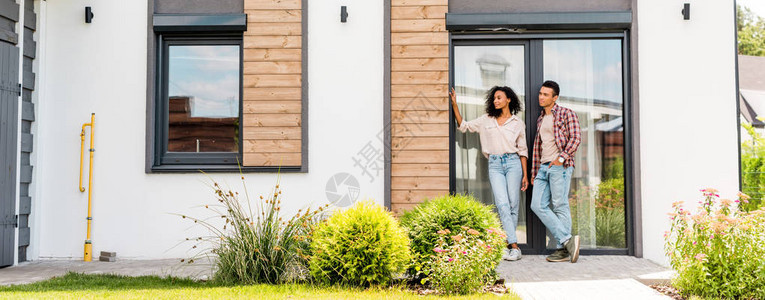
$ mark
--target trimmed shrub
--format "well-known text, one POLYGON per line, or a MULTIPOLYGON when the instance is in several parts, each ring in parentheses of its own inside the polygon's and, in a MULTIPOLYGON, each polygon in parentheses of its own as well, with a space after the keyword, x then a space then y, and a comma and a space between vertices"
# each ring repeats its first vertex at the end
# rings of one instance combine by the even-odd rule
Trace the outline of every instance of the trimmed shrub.
MULTIPOLYGON (((408 229, 409 237, 412 241, 412 249, 414 257, 413 268, 410 272, 418 277, 427 276, 427 270, 422 267, 430 261, 434 249, 441 239, 440 230, 448 230, 452 232, 459 232, 463 226, 471 228, 480 232, 480 239, 485 240, 489 238, 487 230, 491 228, 501 228, 498 217, 493 211, 491 206, 484 205, 471 196, 457 194, 439 197, 425 202, 417 206, 412 210, 405 213, 401 218, 402 225, 408 229)), ((496 249, 501 254, 503 241, 496 249)))
POLYGON ((438 230, 439 239, 428 264, 423 267, 430 276, 425 280, 440 293, 447 294, 466 294, 480 292, 482 287, 493 282, 495 269, 502 256, 502 249, 506 236, 500 229, 489 229, 482 233, 468 227, 463 227, 455 234, 448 230, 438 230), (486 241, 479 237, 483 235, 487 237, 486 241))
POLYGON ((366 286, 390 283, 393 278, 403 273, 407 269, 410 258, 409 240, 404 230, 393 216, 381 206, 366 201, 357 203, 349 209, 335 213, 326 222, 319 225, 314 233, 311 248, 313 255, 310 261, 310 271, 315 280, 324 283, 336 283, 360 286, 366 286))
POLYGON ((744 203, 748 200, 748 196, 739 193, 739 199, 734 201, 725 199, 720 200, 715 189, 703 189, 704 199, 696 213, 692 213, 684 209, 682 202, 675 202, 670 217, 672 223, 670 231, 665 233, 665 249, 671 265, 678 273, 672 284, 685 296, 700 296, 706 298, 739 299, 765 299, 765 256, 765 211, 759 210, 748 212, 739 211, 733 202, 744 203))

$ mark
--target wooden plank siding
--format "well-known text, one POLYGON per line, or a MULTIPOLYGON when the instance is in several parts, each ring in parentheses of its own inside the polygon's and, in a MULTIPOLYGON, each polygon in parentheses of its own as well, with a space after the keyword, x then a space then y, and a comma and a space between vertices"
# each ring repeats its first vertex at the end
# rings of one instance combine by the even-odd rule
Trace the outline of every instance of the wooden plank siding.
POLYGON ((449 194, 449 106, 448 95, 449 65, 448 33, 445 29, 445 14, 448 10, 448 0, 391 0, 391 100, 391 126, 391 211, 398 215, 412 208, 425 199, 449 194))
POLYGON ((244 165, 256 167, 261 166, 277 166, 288 167, 301 166, 302 160, 302 80, 303 74, 302 23, 304 11, 302 5, 302 0, 244 0, 244 10, 247 15, 248 25, 243 37, 243 149, 244 165))

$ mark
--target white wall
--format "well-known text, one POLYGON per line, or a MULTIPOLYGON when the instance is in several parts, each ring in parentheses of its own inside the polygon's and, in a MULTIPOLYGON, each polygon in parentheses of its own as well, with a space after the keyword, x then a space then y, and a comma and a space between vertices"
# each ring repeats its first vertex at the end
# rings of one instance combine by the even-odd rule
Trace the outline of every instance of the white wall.
POLYGON ((734 197, 738 187, 737 144, 737 122, 735 80, 734 10, 733 1, 705 0, 664 0, 660 1, 644 0, 638 2, 639 87, 642 214, 644 257, 662 263, 667 263, 663 254, 663 232, 669 229, 668 213, 672 202, 682 200, 694 206, 700 198, 700 188, 717 187, 723 197, 734 197), (691 3, 691 19, 684 21, 680 12, 685 2, 691 3))
MULTIPOLYGON (((186 237, 198 235, 201 228, 170 214, 175 213, 203 216, 206 211, 198 206, 214 202, 211 192, 206 188, 207 177, 199 174, 145 174, 145 155, 147 3, 139 1, 73 1, 49 1, 41 19, 46 24, 40 58, 44 63, 40 71, 45 80, 40 82, 36 139, 35 194, 33 205, 36 222, 33 231, 35 247, 30 259, 63 258, 81 259, 85 234, 87 194, 77 191, 80 125, 89 121, 91 111, 96 113, 96 144, 93 198, 93 254, 103 250, 116 251, 121 258, 153 258, 186 257, 190 246, 172 247, 186 237), (84 6, 92 6, 95 17, 92 24, 84 24, 84 6)), ((361 191, 359 199, 372 198, 378 203, 383 204, 383 172, 371 182, 350 159, 369 142, 382 152, 382 143, 375 137, 382 130, 383 20, 381 0, 349 4, 342 1, 323 1, 319 7, 314 1, 308 9, 309 135, 309 172, 301 174, 282 174, 284 209, 289 212, 311 205, 316 206, 326 204, 325 185, 330 177, 339 172, 347 172, 359 179, 361 191), (347 5, 350 14, 347 24, 339 21, 340 4, 347 5)), ((275 174, 252 173, 246 175, 252 197, 268 193, 277 178, 275 174)), ((212 178, 237 186, 239 175, 214 173, 212 178)))

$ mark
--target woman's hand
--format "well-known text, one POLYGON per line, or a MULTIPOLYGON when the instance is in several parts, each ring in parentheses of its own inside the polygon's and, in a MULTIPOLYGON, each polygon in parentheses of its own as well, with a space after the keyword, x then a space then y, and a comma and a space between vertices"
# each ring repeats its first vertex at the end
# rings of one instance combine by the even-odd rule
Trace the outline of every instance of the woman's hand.
POLYGON ((453 87, 452 86, 449 92, 449 95, 451 100, 451 104, 454 105, 456 105, 457 104, 456 99, 456 95, 455 91, 453 87))
POLYGON ((526 191, 526 190, 528 187, 528 183, 529 183, 526 176, 523 176, 523 178, 521 184, 521 191, 526 191))

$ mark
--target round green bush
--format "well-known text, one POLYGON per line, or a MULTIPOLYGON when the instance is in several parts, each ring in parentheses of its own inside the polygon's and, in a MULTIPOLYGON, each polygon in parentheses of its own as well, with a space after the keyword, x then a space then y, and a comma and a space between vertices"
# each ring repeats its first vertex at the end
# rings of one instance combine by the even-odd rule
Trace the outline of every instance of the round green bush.
POLYGON ((311 275, 318 281, 324 283, 336 283, 360 286, 365 286, 389 283, 394 277, 405 272, 411 259, 409 245, 409 240, 404 230, 393 216, 381 206, 366 202, 360 202, 349 209, 336 213, 318 227, 314 233, 311 248, 313 255, 310 261, 311 275))
POLYGON ((497 215, 493 212, 492 207, 482 204, 472 196, 459 194, 439 197, 425 202, 417 206, 412 210, 405 213, 401 218, 401 224, 408 229, 409 237, 412 242, 412 249, 415 255, 425 259, 433 254, 433 250, 439 239, 438 231, 448 229, 453 232, 457 232, 464 226, 474 229, 482 233, 480 238, 487 239, 487 229, 493 228, 497 229, 502 228, 497 215))

